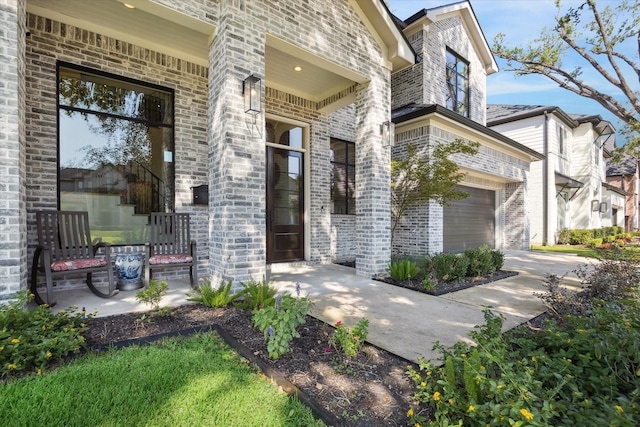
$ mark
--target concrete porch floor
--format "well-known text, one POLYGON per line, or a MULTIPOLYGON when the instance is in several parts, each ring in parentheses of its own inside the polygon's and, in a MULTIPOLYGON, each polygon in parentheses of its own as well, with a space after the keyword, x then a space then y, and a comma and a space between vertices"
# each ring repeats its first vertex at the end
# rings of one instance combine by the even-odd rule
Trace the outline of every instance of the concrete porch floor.
MULTIPOLYGON (((438 356, 432 349, 434 341, 449 346, 460 340, 470 341, 466 334, 476 325, 485 323, 482 312, 485 306, 505 316, 504 329, 511 328, 536 316, 545 310, 541 302, 533 293, 544 291, 543 278, 548 272, 565 278, 562 283, 579 287, 579 281, 573 271, 580 265, 590 261, 573 255, 523 251, 505 251, 505 270, 518 271, 519 275, 491 283, 437 297, 420 293, 357 276, 352 268, 335 265, 275 264, 271 265, 271 279, 279 290, 294 293, 296 283, 300 283, 303 296, 307 295, 315 302, 310 315, 330 324, 340 320, 350 327, 364 317, 370 321, 368 342, 412 361, 422 357, 433 360, 438 356)), ((54 292, 58 303, 53 309, 58 310, 74 305, 89 312, 97 311, 97 316, 146 311, 151 308, 135 300, 136 291, 122 291, 111 299, 99 299, 86 287, 78 289, 54 292)), ((188 303, 186 294, 190 291, 189 280, 185 278, 169 280, 169 290, 161 305, 177 306, 188 303)))

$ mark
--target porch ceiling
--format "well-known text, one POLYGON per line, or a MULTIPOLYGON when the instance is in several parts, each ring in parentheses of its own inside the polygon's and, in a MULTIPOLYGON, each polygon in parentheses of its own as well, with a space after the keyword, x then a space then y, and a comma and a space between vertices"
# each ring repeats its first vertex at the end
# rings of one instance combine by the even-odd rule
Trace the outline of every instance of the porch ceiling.
MULTIPOLYGON (((204 66, 208 65, 209 46, 215 35, 216 28, 212 24, 192 18, 147 0, 27 0, 27 10, 32 13, 163 53, 204 66), (124 2, 135 7, 131 8, 124 7, 124 2)), ((357 83, 366 82, 366 78, 339 65, 323 59, 313 54, 267 34, 267 45, 265 51, 265 81, 267 86, 317 102, 324 100, 357 83), (302 71, 294 71, 294 66, 300 66, 302 71)), ((339 103, 334 103, 333 108, 340 108, 339 103)))
POLYGON ((131 9, 124 6, 125 0, 27 0, 27 8, 29 12, 104 35, 206 66, 208 65, 208 47, 216 28, 210 24, 187 16, 146 0, 126 0, 126 3, 135 7, 131 9))

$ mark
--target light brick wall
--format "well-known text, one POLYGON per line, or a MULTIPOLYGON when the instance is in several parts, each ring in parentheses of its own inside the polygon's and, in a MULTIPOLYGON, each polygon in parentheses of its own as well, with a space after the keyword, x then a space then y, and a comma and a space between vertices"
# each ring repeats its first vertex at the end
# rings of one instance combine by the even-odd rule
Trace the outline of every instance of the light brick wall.
MULTIPOLYGON (((519 249, 528 248, 529 225, 526 219, 527 206, 525 189, 529 171, 529 163, 509 155, 487 145, 481 144, 476 155, 456 155, 452 157, 460 167, 470 171, 460 185, 496 190, 498 197, 497 203, 498 211, 496 217, 496 244, 498 248, 509 249, 519 249), (495 175, 495 179, 486 178, 495 175)), ((394 254, 422 255, 443 252, 443 239, 444 209, 433 200, 425 204, 411 207, 396 227, 392 248, 394 254)), ((394 158, 405 157, 407 143, 414 144, 421 153, 428 153, 435 144, 446 143, 463 137, 431 125, 404 131, 401 128, 397 130, 395 146, 392 153, 394 158)))
MULTIPOLYGON (((337 262, 354 261, 356 257, 356 215, 331 214, 331 243, 330 253, 332 261, 337 262)), ((355 141, 356 128, 355 123, 355 105, 350 105, 334 112, 329 115, 330 131, 331 137, 351 142, 355 141)), ((357 153, 358 147, 355 148, 357 153)))
POLYGON ((422 104, 436 104, 446 107, 446 51, 448 47, 469 62, 470 110, 469 118, 483 125, 486 123, 486 72, 462 21, 459 16, 454 16, 429 24, 426 31, 421 29, 407 36, 410 42, 418 54, 422 55, 422 61, 410 68, 394 74, 392 79, 393 97, 393 109, 411 102, 422 104))
MULTIPOLYGON (((57 157, 56 66, 58 60, 174 89, 175 93, 175 189, 176 211, 191 213, 192 236, 197 242, 199 259, 199 277, 206 277, 209 273, 207 262, 209 225, 207 207, 192 205, 192 187, 208 182, 207 161, 207 68, 203 67, 78 28, 30 14, 26 19, 31 35, 26 42, 26 94, 27 160, 26 205, 28 213, 29 265, 37 239, 35 225, 35 209, 57 209, 57 157)), ((56 281, 57 288, 84 286, 83 279, 72 278, 66 282, 56 281)), ((179 270, 168 270, 153 276, 159 278, 168 278, 187 274, 179 270)), ((142 247, 113 247, 113 253, 141 251, 142 247)))
POLYGON ((0 186, 0 303, 13 297, 17 291, 27 287, 27 245, 26 230, 25 181, 26 171, 25 167, 26 151, 24 114, 25 110, 25 96, 24 79, 19 78, 25 74, 25 58, 24 54, 26 5, 25 1, 0 0, 0 56, 2 60, 0 67, 0 145, 0 175, 2 179, 0 186))

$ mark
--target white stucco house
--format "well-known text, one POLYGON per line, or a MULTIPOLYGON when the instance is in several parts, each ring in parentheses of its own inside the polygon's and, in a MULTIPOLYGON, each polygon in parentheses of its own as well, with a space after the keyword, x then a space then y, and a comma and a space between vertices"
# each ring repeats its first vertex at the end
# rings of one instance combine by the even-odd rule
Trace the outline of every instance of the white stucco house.
MULTIPOLYGON (((355 260, 357 274, 370 277, 385 270, 393 251, 405 253, 456 251, 483 243, 499 248, 529 248, 528 189, 531 166, 545 157, 540 152, 486 127, 486 76, 498 70, 469 1, 420 11, 404 22, 392 16, 382 0, 311 0, 301 3, 294 0, 61 0, 0 0, 3 65, 0 69, 1 218, 0 300, 26 287, 36 241, 35 212, 42 209, 86 209, 90 214, 92 236, 111 243, 114 254, 140 251, 150 211, 190 212, 192 235, 198 243, 198 276, 212 280, 260 278, 274 262, 328 263, 345 257, 355 260), (479 155, 456 159, 467 175, 464 185, 472 197, 447 209, 433 204, 416 208, 402 225, 401 237, 391 247, 390 162, 409 141, 425 149, 460 137, 481 143, 479 155), (395 122, 395 145, 392 149, 386 137, 395 122)), ((60 288, 82 286, 80 278, 57 282, 60 288)))
POLYGON ((606 183, 606 159, 611 155, 607 145, 615 146, 615 130, 611 124, 597 115, 566 114, 560 107, 533 105, 495 105, 487 105, 487 126, 543 154, 546 159, 531 166, 530 199, 531 243, 540 245, 555 244, 560 229, 594 229, 613 225, 624 226, 625 193, 606 183))

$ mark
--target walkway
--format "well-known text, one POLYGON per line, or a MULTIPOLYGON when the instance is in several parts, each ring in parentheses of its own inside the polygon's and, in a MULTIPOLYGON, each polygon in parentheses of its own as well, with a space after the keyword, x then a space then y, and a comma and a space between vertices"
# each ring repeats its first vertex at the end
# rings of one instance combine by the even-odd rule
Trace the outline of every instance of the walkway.
MULTIPOLYGON (((542 281, 546 272, 566 276, 563 283, 580 285, 573 271, 581 264, 588 263, 587 259, 571 255, 522 251, 506 251, 504 270, 519 271, 518 276, 457 292, 436 297, 356 276, 352 268, 335 265, 273 264, 271 277, 278 288, 294 293, 296 282, 300 282, 303 295, 309 294, 314 303, 311 315, 331 324, 341 319, 346 325, 353 325, 364 316, 370 321, 368 341, 409 360, 417 361, 418 357, 433 359, 438 356, 432 349, 435 340, 447 346, 461 340, 468 340, 467 334, 476 325, 484 323, 483 307, 487 307, 506 316, 505 328, 511 328, 535 316, 545 310, 540 301, 533 293, 543 291, 542 281)), ((135 291, 121 292, 112 299, 101 299, 92 294, 86 286, 78 289, 54 291, 57 302, 56 310, 64 309, 74 304, 91 312, 97 310, 99 316, 149 310, 149 307, 135 301, 135 291)), ((187 303, 186 294, 190 289, 188 279, 170 280, 168 293, 163 300, 163 305, 175 306, 187 303)))
POLYGON ((278 288, 293 292, 298 281, 304 294, 308 294, 315 304, 311 315, 331 324, 340 320, 350 327, 365 316, 369 321, 369 342, 412 361, 416 361, 421 357, 434 360, 439 354, 432 349, 434 341, 449 346, 460 340, 470 341, 467 334, 476 325, 484 323, 483 310, 485 306, 505 316, 505 330, 529 320, 546 310, 543 305, 532 293, 544 291, 543 280, 547 272, 565 277, 564 283, 579 286, 579 282, 573 270, 588 260, 572 255, 522 251, 506 251, 504 270, 519 271, 518 276, 457 292, 436 297, 356 276, 351 268, 335 265, 272 265, 272 278, 278 288))

